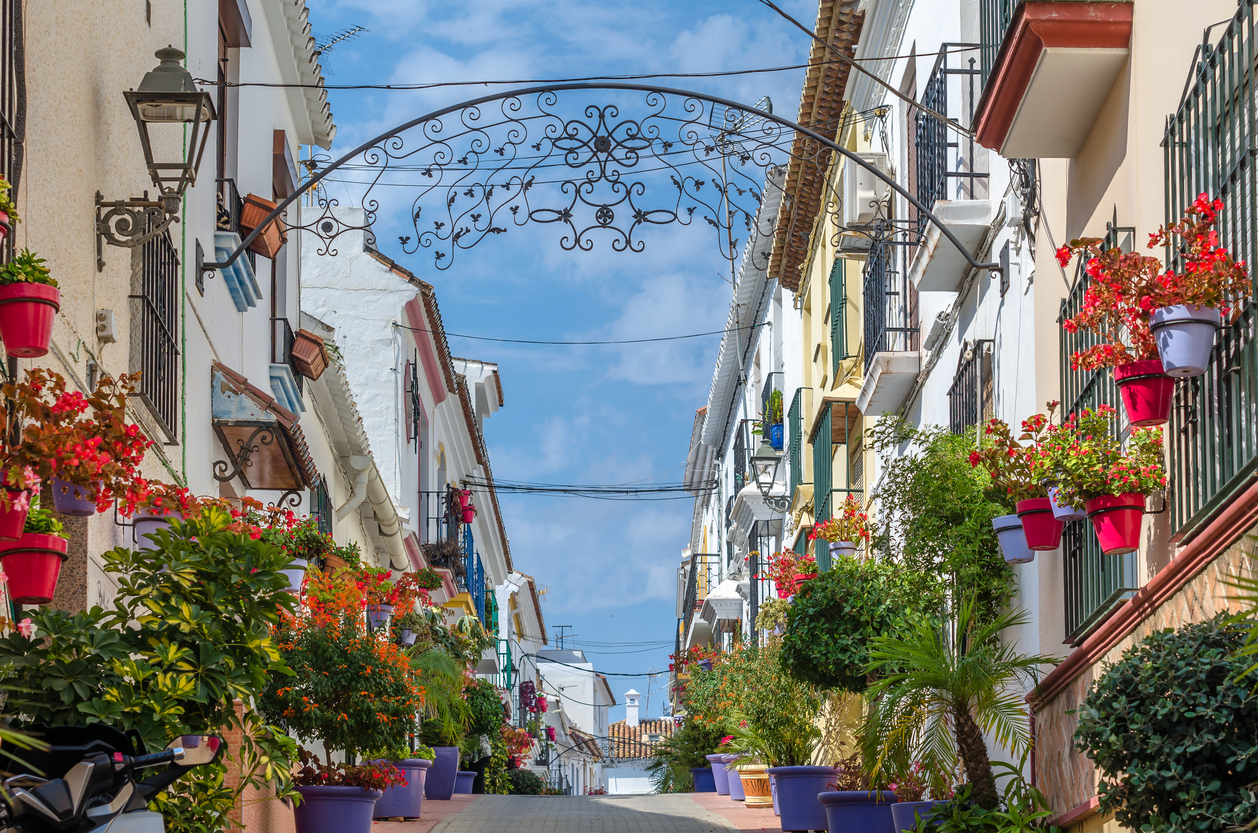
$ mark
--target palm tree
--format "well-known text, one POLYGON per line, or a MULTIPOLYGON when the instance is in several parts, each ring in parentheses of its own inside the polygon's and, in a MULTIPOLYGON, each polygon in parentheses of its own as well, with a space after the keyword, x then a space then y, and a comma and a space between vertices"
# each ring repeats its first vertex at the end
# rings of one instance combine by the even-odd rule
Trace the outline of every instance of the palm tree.
POLYGON ((971 598, 960 604, 953 627, 919 618, 899 634, 877 636, 870 641, 871 671, 877 678, 868 691, 871 706, 863 738, 865 761, 873 761, 873 775, 900 772, 913 760, 920 760, 932 779, 932 790, 946 789, 947 773, 956 772, 958 756, 976 802, 982 807, 995 807, 999 796, 984 736, 987 732, 1016 756, 1029 747, 1029 720, 1020 683, 1035 685, 1041 665, 1054 665, 1059 661, 1052 657, 1020 655, 998 637, 1001 631, 1028 623, 1029 617, 1024 611, 1006 611, 987 621, 978 619, 976 599, 971 598))
MULTIPOLYGON (((421 682, 425 689, 425 727, 432 723, 439 727, 438 736, 445 739, 446 745, 454 745, 470 719, 470 712, 462 694, 464 682, 463 665, 440 646, 433 646, 425 650, 411 653, 411 665, 420 672, 421 682)), ((431 739, 433 735, 430 730, 426 735, 431 739)))

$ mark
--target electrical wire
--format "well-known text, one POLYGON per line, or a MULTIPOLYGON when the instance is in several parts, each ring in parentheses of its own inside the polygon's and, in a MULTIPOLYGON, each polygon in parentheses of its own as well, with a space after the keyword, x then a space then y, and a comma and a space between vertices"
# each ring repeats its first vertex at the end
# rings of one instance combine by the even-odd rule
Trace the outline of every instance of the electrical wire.
MULTIPOLYGON (((724 334, 742 329, 754 329, 765 325, 761 323, 744 327, 674 336, 633 339, 611 340, 563 341, 517 339, 480 336, 448 332, 443 332, 443 336, 501 343, 556 346, 588 346, 651 343, 683 340, 724 334)), ((432 334, 430 329, 411 327, 394 323, 395 328, 432 334)))
POLYGON ((639 678, 644 677, 651 678, 668 674, 668 671, 654 671, 643 673, 610 672, 598 671, 564 662, 547 657, 543 657, 534 653, 521 654, 521 657, 531 657, 539 660, 538 664, 539 666, 544 662, 568 667, 583 671, 589 671, 600 676, 635 677, 639 678))

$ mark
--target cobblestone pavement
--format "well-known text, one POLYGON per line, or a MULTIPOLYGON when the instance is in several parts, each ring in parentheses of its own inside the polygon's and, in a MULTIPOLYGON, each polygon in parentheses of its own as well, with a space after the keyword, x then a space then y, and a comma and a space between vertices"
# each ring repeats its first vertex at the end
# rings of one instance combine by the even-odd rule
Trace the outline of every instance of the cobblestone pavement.
MULTIPOLYGON (((687 795, 645 795, 641 796, 584 796, 562 797, 483 796, 465 809, 438 822, 432 829, 432 833, 713 833, 750 828, 709 810, 687 795)), ((767 818, 774 819, 770 811, 767 818)))

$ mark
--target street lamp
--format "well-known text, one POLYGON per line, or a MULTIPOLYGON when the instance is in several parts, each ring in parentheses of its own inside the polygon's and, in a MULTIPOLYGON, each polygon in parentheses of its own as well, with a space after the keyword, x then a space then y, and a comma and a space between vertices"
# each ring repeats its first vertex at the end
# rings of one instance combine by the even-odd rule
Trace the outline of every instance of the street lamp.
POLYGON ((776 481, 783 455, 772 447, 767 439, 762 439, 761 444, 751 459, 756 485, 766 504, 775 511, 784 512, 789 508, 790 496, 786 495, 773 496, 770 494, 776 481))
POLYGON ((164 231, 177 219, 184 192, 195 182, 209 136, 208 124, 216 118, 210 94, 197 89, 191 74, 181 65, 185 55, 181 50, 169 46, 155 52, 160 64, 145 75, 138 88, 123 93, 137 125, 146 166, 158 193, 156 200, 150 200, 146 191, 144 198, 105 202, 97 191, 98 271, 104 268, 102 242, 133 249, 164 231), (162 154, 155 144, 162 148, 179 148, 173 153, 162 154))

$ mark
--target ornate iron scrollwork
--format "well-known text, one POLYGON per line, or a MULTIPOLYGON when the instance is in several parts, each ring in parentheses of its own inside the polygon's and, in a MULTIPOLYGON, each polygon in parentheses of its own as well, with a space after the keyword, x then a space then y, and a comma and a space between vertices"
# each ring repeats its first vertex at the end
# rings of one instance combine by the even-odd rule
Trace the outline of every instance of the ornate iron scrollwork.
POLYGON ((97 264, 98 272, 104 269, 103 248, 104 243, 119 247, 132 248, 140 246, 167 230, 172 223, 178 221, 178 206, 172 212, 167 202, 144 199, 140 200, 124 200, 104 202, 101 194, 98 190, 95 195, 97 244, 97 264))
POLYGON ((273 505, 274 508, 296 510, 302 505, 302 490, 293 489, 285 492, 278 498, 273 505))
POLYGON ((214 479, 219 482, 227 482, 237 477, 246 469, 253 465, 252 457, 260 451, 262 446, 269 446, 276 441, 276 426, 259 426, 244 440, 237 439, 238 450, 234 455, 228 450, 229 460, 216 460, 213 465, 214 479))

